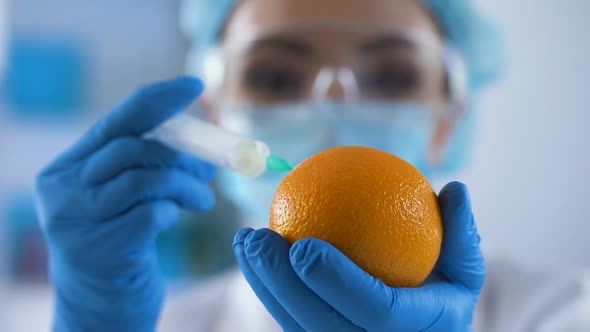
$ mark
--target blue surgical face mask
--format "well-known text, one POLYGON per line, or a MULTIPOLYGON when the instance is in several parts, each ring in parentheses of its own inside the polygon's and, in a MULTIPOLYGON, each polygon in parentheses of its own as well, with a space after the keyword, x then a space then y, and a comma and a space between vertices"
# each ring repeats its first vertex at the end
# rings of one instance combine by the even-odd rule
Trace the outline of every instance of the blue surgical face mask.
MULTIPOLYGON (((430 172, 427 160, 428 152, 436 123, 437 115, 429 109, 418 104, 410 103, 345 103, 326 102, 304 105, 275 106, 271 108, 224 108, 221 113, 221 123, 229 129, 267 142, 274 153, 296 164, 317 153, 334 146, 367 146, 390 152, 401 157, 414 165, 428 176, 430 172)), ((222 192, 244 212, 249 225, 259 227, 268 225, 271 204, 274 193, 285 175, 275 172, 269 172, 258 178, 247 178, 227 170, 221 170, 219 179, 222 192)))

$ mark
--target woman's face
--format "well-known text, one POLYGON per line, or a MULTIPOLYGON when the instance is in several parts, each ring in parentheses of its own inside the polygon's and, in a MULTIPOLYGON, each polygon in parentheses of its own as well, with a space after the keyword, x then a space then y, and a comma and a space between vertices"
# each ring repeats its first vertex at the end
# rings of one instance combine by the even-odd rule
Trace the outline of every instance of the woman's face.
POLYGON ((369 100, 390 101, 403 99, 419 101, 435 108, 442 108, 446 103, 445 74, 442 59, 442 45, 436 25, 425 8, 416 0, 243 0, 228 21, 224 36, 224 48, 227 65, 224 93, 225 98, 242 102, 265 103, 296 102, 306 101, 319 92, 335 99, 346 97, 353 92, 346 90, 352 82, 356 85, 358 97, 369 100), (345 74, 337 80, 318 86, 322 70, 325 74, 327 68, 348 72, 352 78, 348 79, 345 74))
MULTIPOLYGON (((302 103, 316 99, 375 101, 382 102, 411 101, 425 105, 435 112, 444 112, 448 107, 448 95, 441 34, 429 11, 417 0, 242 0, 229 18, 223 32, 222 51, 226 69, 220 96, 223 100, 240 103, 265 105, 287 103, 302 103)), ((434 134, 430 153, 435 155, 442 150, 452 126, 446 121, 438 124, 434 134)))

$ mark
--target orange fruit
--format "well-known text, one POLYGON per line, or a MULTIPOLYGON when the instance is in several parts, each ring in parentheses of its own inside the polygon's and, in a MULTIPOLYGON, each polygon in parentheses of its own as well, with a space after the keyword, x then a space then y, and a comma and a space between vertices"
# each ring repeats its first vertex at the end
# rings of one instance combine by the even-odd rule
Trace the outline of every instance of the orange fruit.
POLYGON ((442 218, 436 194, 430 184, 417 168, 395 155, 375 149, 363 147, 338 147, 324 151, 309 158, 300 164, 285 177, 276 191, 271 207, 270 228, 280 234, 292 244, 298 240, 310 237, 321 239, 330 243, 342 252, 360 267, 389 286, 402 287, 418 287, 429 276, 439 256, 443 237, 442 218))

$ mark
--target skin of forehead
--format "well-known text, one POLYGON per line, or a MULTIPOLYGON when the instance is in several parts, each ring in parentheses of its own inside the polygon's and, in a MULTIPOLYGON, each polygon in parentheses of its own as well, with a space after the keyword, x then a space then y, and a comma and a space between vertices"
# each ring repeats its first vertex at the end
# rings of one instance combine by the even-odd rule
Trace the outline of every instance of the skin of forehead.
POLYGON ((228 21, 225 36, 227 41, 235 39, 241 40, 256 35, 261 31, 273 30, 307 21, 330 20, 349 20, 356 23, 366 24, 370 26, 391 26, 416 29, 426 29, 434 32, 438 31, 436 24, 429 12, 418 0, 241 0, 228 21))

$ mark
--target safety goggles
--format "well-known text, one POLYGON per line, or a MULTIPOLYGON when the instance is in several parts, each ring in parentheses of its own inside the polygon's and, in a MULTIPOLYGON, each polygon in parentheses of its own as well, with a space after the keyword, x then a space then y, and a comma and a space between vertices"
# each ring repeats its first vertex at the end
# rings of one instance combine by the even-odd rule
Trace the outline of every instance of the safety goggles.
POLYGON ((348 21, 330 20, 317 20, 262 30, 244 31, 245 39, 232 33, 233 39, 226 39, 223 47, 211 50, 203 67, 206 83, 218 102, 225 105, 257 105, 270 107, 282 104, 305 104, 328 100, 343 102, 370 103, 388 103, 411 102, 430 106, 434 109, 439 109, 441 104, 447 105, 446 109, 453 109, 465 99, 465 71, 460 56, 444 44, 439 36, 432 31, 391 26, 386 27, 348 21))

